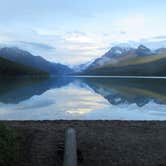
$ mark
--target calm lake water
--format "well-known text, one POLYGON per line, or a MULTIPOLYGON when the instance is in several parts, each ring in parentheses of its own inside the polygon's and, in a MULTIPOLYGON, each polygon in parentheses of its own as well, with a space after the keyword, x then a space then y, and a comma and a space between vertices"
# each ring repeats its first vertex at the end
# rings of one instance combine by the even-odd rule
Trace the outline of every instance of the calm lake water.
POLYGON ((0 79, 0 120, 48 120, 65 119, 69 120, 73 119, 82 120, 148 120, 166 120, 166 79, 147 78, 120 78, 88 77, 80 78, 68 77, 60 78, 54 77, 49 79, 39 78, 17 78, 0 79))

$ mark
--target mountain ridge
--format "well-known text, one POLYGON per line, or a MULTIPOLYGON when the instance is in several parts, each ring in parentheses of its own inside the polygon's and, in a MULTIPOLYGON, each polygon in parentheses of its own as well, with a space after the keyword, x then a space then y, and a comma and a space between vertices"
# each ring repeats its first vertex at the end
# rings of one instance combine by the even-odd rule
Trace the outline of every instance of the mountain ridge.
POLYGON ((35 56, 27 51, 20 49, 16 47, 4 47, 0 49, 0 57, 4 58, 11 61, 24 65, 48 72, 51 75, 61 75, 70 73, 72 71, 68 66, 60 64, 61 63, 56 63, 50 62, 46 60, 40 56, 35 56))
POLYGON ((31 76, 47 76, 50 75, 46 72, 39 69, 34 68, 20 64, 17 63, 6 59, 1 57, 0 58, 0 76, 6 77, 7 76, 28 76, 26 75, 31 76))
POLYGON ((104 75, 139 75, 148 76, 157 75, 166 76, 166 49, 164 48, 160 48, 156 50, 153 51, 143 45, 141 45, 137 48, 130 48, 112 47, 109 51, 99 58, 98 58, 93 62, 89 65, 89 67, 84 70, 81 74, 85 74, 104 75))

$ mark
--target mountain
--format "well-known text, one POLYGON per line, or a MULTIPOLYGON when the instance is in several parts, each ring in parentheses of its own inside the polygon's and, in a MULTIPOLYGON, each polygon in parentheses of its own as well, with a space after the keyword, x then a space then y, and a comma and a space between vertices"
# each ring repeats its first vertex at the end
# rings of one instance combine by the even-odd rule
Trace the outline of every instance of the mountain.
POLYGON ((166 76, 166 49, 163 48, 153 51, 146 47, 142 45, 135 49, 133 48, 128 48, 114 47, 112 48, 105 54, 100 58, 96 59, 89 67, 85 69, 83 73, 85 74, 104 75, 132 75, 141 76, 139 75, 146 76, 155 76, 153 75, 160 76, 166 76))
POLYGON ((89 67, 92 62, 91 61, 84 64, 82 64, 75 66, 74 65, 73 71, 76 72, 81 72, 85 70, 85 69, 89 67))
POLYGON ((64 65, 58 63, 54 63, 50 62, 39 56, 35 56, 28 52, 15 47, 9 48, 10 47, 5 47, 0 49, 0 57, 4 58, 17 63, 31 67, 41 70, 42 70, 49 73, 50 74, 56 75, 60 75, 67 74, 71 72, 71 69, 68 67, 64 65))
POLYGON ((124 57, 128 54, 129 56, 130 52, 133 52, 133 49, 129 47, 129 48, 116 47, 112 47, 110 50, 101 57, 97 59, 92 63, 90 63, 92 64, 87 67, 90 69, 96 69, 94 68, 99 67, 110 63, 114 64, 118 62, 118 60, 124 57))
POLYGON ((153 54, 153 52, 148 48, 143 45, 140 45, 135 51, 136 55, 141 56, 149 56, 153 54))
POLYGON ((20 64, 17 63, 3 58, 1 56, 0 58, 0 76, 18 76, 22 75, 20 76, 31 75, 36 75, 34 76, 38 75, 47 76, 48 74, 48 73, 39 69, 34 68, 20 64))
POLYGON ((166 48, 160 48, 155 51, 157 55, 158 54, 166 54, 166 48))

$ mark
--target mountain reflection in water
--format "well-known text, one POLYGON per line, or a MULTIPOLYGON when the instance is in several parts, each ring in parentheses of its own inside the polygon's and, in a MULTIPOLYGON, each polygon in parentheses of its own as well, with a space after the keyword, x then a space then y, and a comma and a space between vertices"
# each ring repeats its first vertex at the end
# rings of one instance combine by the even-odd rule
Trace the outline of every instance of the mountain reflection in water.
POLYGON ((143 78, 143 79, 138 78, 132 79, 120 78, 122 79, 115 78, 109 79, 111 78, 101 78, 103 79, 97 78, 89 78, 85 80, 88 85, 97 93, 101 95, 106 99, 113 105, 118 105, 124 103, 130 104, 134 103, 141 107, 153 100, 155 102, 161 104, 166 104, 166 89, 165 87, 166 83, 166 79, 147 79, 143 78))
POLYGON ((40 77, 36 78, 32 77, 24 77, 22 78, 9 78, 1 79, 0 82, 0 102, 8 104, 6 103, 9 103, 16 104, 20 102, 28 99, 35 95, 41 95, 46 91, 50 89, 60 88, 68 84, 72 79, 73 78, 61 77, 54 77, 48 78, 40 77))
POLYGON ((0 80, 0 120, 38 120, 71 119, 89 119, 87 120, 96 119, 104 119, 127 120, 166 120, 166 91, 165 87, 166 83, 166 79, 162 79, 130 78, 131 79, 123 78, 93 78, 56 77, 49 78, 8 78, 0 80))

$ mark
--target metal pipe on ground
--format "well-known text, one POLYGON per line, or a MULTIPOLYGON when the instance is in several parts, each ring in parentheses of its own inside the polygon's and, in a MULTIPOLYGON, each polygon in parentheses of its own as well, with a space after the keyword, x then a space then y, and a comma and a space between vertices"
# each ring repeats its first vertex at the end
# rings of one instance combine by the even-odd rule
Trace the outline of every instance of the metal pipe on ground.
POLYGON ((65 137, 65 146, 64 157, 64 161, 63 166, 77 166, 77 150, 76 135, 76 131, 72 128, 70 128, 66 130, 65 137))

